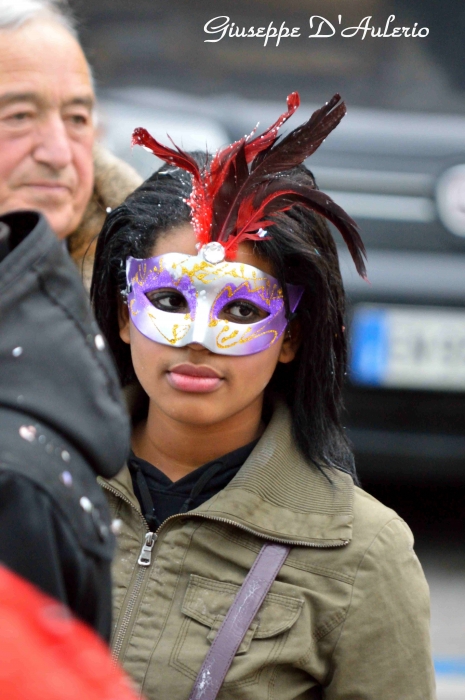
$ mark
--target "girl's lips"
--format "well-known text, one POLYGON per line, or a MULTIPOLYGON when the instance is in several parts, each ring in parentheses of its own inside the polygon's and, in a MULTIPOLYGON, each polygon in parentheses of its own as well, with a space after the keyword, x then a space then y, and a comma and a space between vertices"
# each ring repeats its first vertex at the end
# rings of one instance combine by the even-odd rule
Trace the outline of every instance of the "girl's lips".
POLYGON ((181 391, 199 393, 206 393, 214 391, 221 385, 223 379, 216 370, 205 365, 195 365, 188 363, 174 366, 171 370, 167 372, 167 380, 172 387, 181 391))
POLYGON ((172 387, 181 391, 189 392, 206 393, 216 390, 221 384, 223 380, 219 377, 194 376, 171 371, 166 374, 169 383, 172 387))

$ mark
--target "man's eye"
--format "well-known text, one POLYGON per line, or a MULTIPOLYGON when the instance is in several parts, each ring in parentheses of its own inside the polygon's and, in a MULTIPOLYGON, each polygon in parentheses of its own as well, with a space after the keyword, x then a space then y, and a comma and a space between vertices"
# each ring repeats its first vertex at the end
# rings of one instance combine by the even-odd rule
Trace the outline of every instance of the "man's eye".
POLYGON ((219 318, 223 320, 228 320, 237 323, 255 323, 266 318, 269 314, 265 311, 254 305, 249 302, 239 300, 228 304, 220 311, 219 318))
POLYGON ((70 123, 75 126, 84 126, 88 124, 91 118, 87 115, 81 114, 71 114, 67 116, 67 118, 70 123))
POLYGON ((189 313, 189 307, 187 302, 183 295, 178 292, 171 290, 166 290, 164 291, 158 291, 150 292, 146 294, 147 297, 154 307, 160 310, 173 313, 189 313))
POLYGON ((30 111, 19 111, 6 116, 5 119, 8 123, 9 122, 14 125, 23 124, 34 117, 34 113, 30 111))

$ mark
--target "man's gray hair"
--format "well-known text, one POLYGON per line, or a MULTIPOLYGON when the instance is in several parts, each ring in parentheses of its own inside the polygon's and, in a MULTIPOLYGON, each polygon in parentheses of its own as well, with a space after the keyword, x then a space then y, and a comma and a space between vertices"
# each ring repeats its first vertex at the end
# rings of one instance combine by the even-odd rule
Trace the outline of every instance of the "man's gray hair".
POLYGON ((77 39, 77 33, 76 22, 66 0, 0 0, 0 30, 15 30, 30 21, 42 19, 48 19, 56 22, 60 24, 69 31, 71 35, 77 39))

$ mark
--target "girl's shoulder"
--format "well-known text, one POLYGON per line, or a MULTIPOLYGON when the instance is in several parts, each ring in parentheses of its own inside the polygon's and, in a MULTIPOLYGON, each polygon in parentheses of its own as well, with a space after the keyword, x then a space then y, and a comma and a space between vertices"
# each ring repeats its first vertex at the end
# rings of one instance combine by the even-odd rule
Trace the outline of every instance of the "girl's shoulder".
POLYGON ((413 553, 414 538, 409 526, 394 510, 382 503, 360 487, 355 486, 354 490, 352 543, 363 553, 379 551, 388 557, 388 550, 395 556, 406 550, 413 553))

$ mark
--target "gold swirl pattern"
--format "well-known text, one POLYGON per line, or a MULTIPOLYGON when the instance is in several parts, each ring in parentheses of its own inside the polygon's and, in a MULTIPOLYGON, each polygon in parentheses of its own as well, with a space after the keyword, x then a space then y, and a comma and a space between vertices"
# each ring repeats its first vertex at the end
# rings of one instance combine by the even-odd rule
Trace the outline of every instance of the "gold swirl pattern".
POLYGON ((152 311, 148 311, 148 316, 157 330, 162 336, 169 344, 174 345, 183 339, 190 330, 191 324, 187 324, 183 326, 181 326, 177 322, 172 325, 171 333, 172 337, 168 337, 160 328, 156 323, 156 319, 152 311), (182 331, 178 334, 178 329, 181 327, 182 331))

